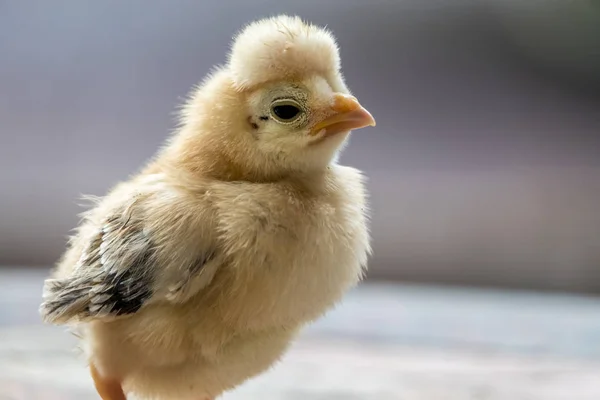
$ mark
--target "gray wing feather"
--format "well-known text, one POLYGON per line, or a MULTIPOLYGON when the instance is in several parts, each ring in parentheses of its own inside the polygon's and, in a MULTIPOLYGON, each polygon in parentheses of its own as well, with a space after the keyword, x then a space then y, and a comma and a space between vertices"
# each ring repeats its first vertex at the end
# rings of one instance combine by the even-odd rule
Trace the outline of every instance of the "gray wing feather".
POLYGON ((44 301, 41 307, 41 312, 45 321, 59 323, 74 319, 80 321, 103 318, 112 318, 137 312, 152 295, 153 277, 156 260, 156 250, 150 237, 144 232, 142 222, 132 219, 128 212, 113 215, 105 220, 104 224, 94 235, 83 252, 71 276, 65 279, 50 279, 46 281, 44 291, 44 301))

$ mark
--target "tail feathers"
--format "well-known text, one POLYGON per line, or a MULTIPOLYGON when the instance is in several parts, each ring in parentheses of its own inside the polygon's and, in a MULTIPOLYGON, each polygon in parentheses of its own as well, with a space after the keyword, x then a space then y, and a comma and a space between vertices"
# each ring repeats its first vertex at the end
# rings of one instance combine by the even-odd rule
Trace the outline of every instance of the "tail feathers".
POLYGON ((80 321, 89 315, 90 295, 90 285, 78 279, 66 279, 62 280, 56 279, 49 279, 45 281, 43 293, 43 302, 40 307, 40 313, 44 322, 54 324, 65 324, 71 322, 80 321))

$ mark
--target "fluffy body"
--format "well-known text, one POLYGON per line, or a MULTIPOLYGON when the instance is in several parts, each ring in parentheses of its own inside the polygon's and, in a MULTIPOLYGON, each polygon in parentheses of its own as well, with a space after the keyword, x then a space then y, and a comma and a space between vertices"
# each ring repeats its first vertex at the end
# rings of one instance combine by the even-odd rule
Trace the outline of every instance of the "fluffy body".
MULTIPOLYGON (((271 121, 262 123, 261 100, 275 90, 282 79, 303 86, 314 109, 335 92, 349 93, 340 76, 336 44, 327 32, 291 17, 279 17, 250 25, 236 42, 252 47, 252 38, 272 45, 260 48, 271 67, 262 73, 251 65, 244 73, 240 52, 233 51, 229 65, 220 69, 195 90, 182 114, 182 127, 141 172, 115 187, 88 210, 51 278, 46 283, 41 313, 48 323, 73 325, 79 330, 85 354, 101 374, 119 379, 125 390, 147 399, 195 400, 215 397, 267 369, 281 357, 299 330, 334 306, 363 276, 370 248, 367 226, 366 194, 361 173, 355 169, 338 165, 333 161, 347 134, 319 140, 318 148, 306 149, 305 135, 288 138, 271 121), (286 53, 302 47, 313 35, 324 48, 313 69, 307 63, 298 71, 287 65, 286 53)), ((325 118, 316 111, 307 118, 325 118)))

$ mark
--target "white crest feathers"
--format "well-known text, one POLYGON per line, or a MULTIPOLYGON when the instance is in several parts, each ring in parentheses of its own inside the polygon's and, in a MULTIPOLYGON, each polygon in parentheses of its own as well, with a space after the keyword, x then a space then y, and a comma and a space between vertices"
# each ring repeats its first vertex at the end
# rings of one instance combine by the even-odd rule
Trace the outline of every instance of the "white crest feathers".
POLYGON ((320 74, 326 76, 333 76, 340 73, 340 60, 338 47, 334 36, 326 29, 306 22, 296 16, 281 15, 256 21, 246 26, 234 39, 229 58, 228 67, 237 88, 243 90, 273 80, 300 78, 312 74, 320 74))

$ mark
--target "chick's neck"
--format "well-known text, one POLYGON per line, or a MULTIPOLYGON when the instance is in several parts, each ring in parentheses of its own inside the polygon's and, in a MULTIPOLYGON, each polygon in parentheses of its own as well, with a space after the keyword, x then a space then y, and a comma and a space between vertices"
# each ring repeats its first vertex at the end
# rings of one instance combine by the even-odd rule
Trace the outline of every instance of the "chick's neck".
POLYGON ((184 175, 195 180, 203 180, 210 179, 228 182, 239 181, 244 181, 262 183, 280 181, 289 177, 294 173, 265 163, 258 163, 254 160, 246 160, 248 154, 234 144, 216 140, 207 140, 187 132, 181 132, 173 138, 167 146, 147 168, 145 172, 160 172, 180 175, 184 175))

